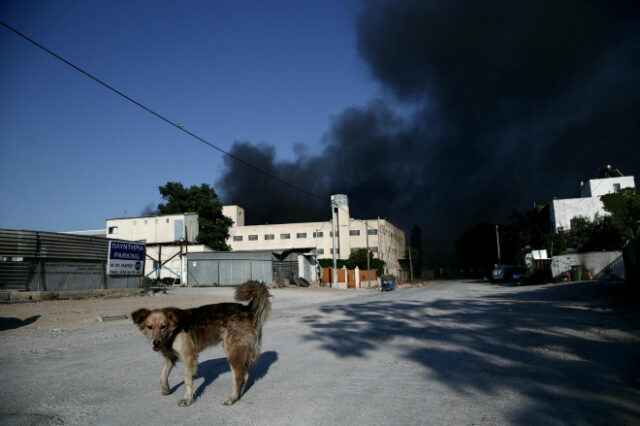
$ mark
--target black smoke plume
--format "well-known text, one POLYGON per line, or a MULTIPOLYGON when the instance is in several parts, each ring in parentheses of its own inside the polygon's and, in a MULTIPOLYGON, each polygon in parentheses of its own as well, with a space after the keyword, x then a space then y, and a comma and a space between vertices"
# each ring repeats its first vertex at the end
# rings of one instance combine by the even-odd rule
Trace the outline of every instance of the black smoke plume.
POLYGON ((422 227, 425 248, 444 247, 475 222, 504 220, 512 210, 521 210, 559 198, 578 197, 579 180, 596 177, 599 168, 610 163, 627 174, 640 175, 640 3, 635 1, 484 1, 423 1, 365 2, 356 23, 358 49, 372 76, 386 89, 390 98, 343 110, 335 119, 323 139, 323 152, 315 157, 300 153, 295 161, 279 161, 272 146, 242 142, 234 143, 232 153, 287 181, 326 198, 323 203, 274 182, 237 163, 227 159, 225 173, 216 186, 225 202, 245 206, 248 224, 328 220, 330 193, 348 194, 352 215, 358 218, 386 217, 408 231, 414 223, 422 227), (403 113, 393 109, 400 102, 403 113))

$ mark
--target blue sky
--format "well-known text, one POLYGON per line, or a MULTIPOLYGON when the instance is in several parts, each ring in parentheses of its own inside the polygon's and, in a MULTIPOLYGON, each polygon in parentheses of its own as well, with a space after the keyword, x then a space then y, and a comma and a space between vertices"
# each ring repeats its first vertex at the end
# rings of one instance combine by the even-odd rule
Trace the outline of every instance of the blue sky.
MULTIPOLYGON (((192 2, 3 1, 0 5, 0 19, 90 73, 225 150, 235 141, 264 142, 276 146, 278 157, 293 159, 296 145, 317 153, 331 117, 354 105, 362 105, 381 94, 357 53, 354 26, 359 7, 356 1, 301 2, 297 1, 262 2, 258 1, 192 2)), ((106 218, 137 215, 149 204, 161 202, 157 187, 171 180, 187 185, 216 182, 223 166, 222 155, 136 107, 6 29, 0 27, 0 49, 3 53, 0 77, 0 228, 60 231, 104 228, 106 218)))

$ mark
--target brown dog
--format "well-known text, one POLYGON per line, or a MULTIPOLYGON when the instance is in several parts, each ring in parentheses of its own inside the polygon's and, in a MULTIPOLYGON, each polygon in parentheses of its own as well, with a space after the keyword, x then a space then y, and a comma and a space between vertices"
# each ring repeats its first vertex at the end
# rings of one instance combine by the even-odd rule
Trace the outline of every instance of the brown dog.
POLYGON ((162 396, 169 394, 168 376, 178 359, 185 364, 185 395, 178 405, 187 406, 193 402, 193 376, 196 370, 198 353, 208 346, 214 345, 222 341, 234 378, 233 393, 222 403, 230 405, 240 398, 248 381, 250 367, 256 363, 260 355, 262 328, 270 312, 269 292, 265 285, 256 281, 250 281, 237 288, 235 299, 243 302, 252 299, 248 305, 236 303, 221 303, 190 309, 165 308, 152 310, 140 309, 131 314, 132 319, 152 344, 154 351, 160 351, 164 357, 164 366, 161 377, 162 396))

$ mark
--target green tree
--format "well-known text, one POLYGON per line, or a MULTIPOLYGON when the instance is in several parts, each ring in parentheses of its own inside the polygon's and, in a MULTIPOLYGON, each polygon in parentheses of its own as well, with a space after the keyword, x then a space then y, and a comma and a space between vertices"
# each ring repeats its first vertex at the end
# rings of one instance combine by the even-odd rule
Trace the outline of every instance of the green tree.
POLYGON ((620 192, 616 193, 607 194, 600 197, 606 211, 610 212, 613 216, 621 225, 624 235, 630 237, 634 237, 638 235, 640 224, 640 194, 633 188, 623 188, 620 192))
MULTIPOLYGON (((348 269, 353 269, 357 266, 361 270, 367 270, 367 248, 362 248, 356 250, 351 253, 349 257, 345 263, 348 269)), ((371 269, 376 269, 378 276, 383 274, 385 262, 381 260, 374 257, 373 253, 369 249, 369 262, 371 269)))
POLYGON ((229 228, 233 225, 233 221, 222 214, 222 206, 214 189, 207 184, 185 188, 180 182, 169 182, 165 185, 158 188, 166 203, 158 205, 158 213, 163 214, 170 214, 194 212, 199 214, 199 232, 197 241, 215 250, 227 251, 230 247, 225 243, 229 236, 229 228))
POLYGON ((568 246, 574 248, 579 252, 617 250, 621 249, 623 245, 624 233, 619 221, 610 216, 605 216, 592 221, 583 217, 578 217, 571 220, 571 228, 568 234, 568 246))

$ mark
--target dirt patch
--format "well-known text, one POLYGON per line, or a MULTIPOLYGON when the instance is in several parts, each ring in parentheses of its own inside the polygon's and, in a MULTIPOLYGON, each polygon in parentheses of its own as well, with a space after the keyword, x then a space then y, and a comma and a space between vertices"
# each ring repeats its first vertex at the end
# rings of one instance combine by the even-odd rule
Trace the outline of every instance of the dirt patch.
POLYGON ((158 294, 153 295, 135 296, 112 298, 96 298, 76 300, 66 300, 42 301, 26 303, 4 304, 0 305, 0 331, 17 328, 26 329, 75 329, 91 326, 100 322, 100 318, 120 317, 124 315, 128 318, 131 312, 143 307, 151 309, 171 306, 184 309, 208 304, 232 301, 232 299, 219 296, 199 294, 188 295, 158 294))

